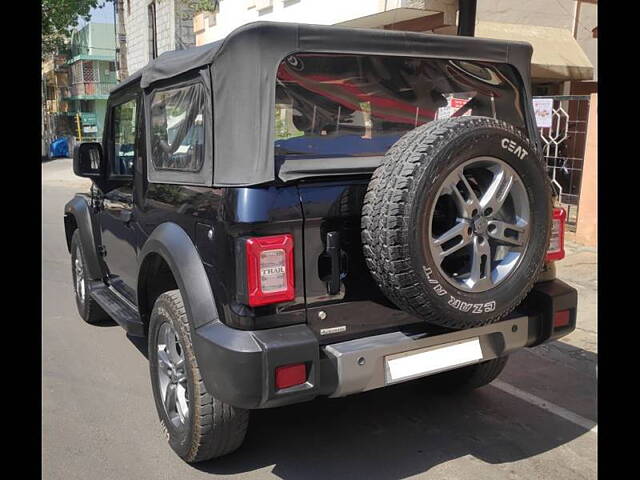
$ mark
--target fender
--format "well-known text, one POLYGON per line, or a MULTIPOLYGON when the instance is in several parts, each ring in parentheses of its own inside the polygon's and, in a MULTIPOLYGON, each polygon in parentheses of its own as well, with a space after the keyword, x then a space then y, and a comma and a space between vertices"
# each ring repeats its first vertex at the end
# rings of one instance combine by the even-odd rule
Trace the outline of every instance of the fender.
POLYGON ((90 206, 86 197, 81 195, 77 195, 64 206, 65 226, 65 231, 67 239, 67 245, 70 252, 71 245, 71 237, 73 232, 70 230, 71 226, 66 219, 70 214, 74 217, 78 229, 80 233, 80 239, 82 243, 86 264, 91 280, 96 280, 104 278, 104 271, 103 264, 97 250, 97 245, 95 239, 92 219, 93 215, 90 206))
MULTIPOLYGON (((211 287, 200 256, 191 239, 181 227, 171 222, 166 222, 155 228, 145 243, 139 255, 140 266, 144 265, 144 261, 149 254, 155 253, 161 256, 169 267, 177 283, 183 298, 187 315, 194 329, 219 318, 211 287)), ((138 304, 141 305, 141 295, 145 287, 145 278, 138 278, 138 304)), ((141 267, 140 272, 144 271, 141 267)))

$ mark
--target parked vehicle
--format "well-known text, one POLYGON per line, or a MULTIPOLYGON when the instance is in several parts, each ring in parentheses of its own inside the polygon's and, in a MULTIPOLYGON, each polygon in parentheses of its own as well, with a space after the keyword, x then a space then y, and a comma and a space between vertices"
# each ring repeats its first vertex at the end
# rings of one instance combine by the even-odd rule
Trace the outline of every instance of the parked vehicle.
POLYGON ((83 143, 74 150, 74 173, 94 180, 90 194, 78 194, 65 206, 64 221, 78 312, 88 324, 112 317, 132 335, 147 336, 151 382, 157 410, 171 446, 187 463, 205 460, 237 450, 244 438, 251 410, 303 402, 319 396, 339 397, 436 374, 443 385, 465 390, 487 384, 499 375, 511 352, 564 336, 575 329, 577 291, 555 278, 554 261, 563 258, 563 211, 554 210, 532 112, 529 71, 532 48, 523 43, 402 32, 260 22, 239 28, 222 41, 195 48, 163 54, 119 85, 109 96, 103 144, 83 143))

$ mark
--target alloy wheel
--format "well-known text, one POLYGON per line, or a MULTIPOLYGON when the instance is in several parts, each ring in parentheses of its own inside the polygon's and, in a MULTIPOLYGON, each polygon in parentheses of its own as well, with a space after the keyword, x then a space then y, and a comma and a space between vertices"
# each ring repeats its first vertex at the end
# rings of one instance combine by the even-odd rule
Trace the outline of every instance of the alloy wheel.
POLYGON ((75 291, 81 303, 84 304, 85 298, 85 292, 86 290, 85 285, 84 266, 82 260, 82 256, 79 248, 77 248, 75 254, 74 262, 75 284, 75 291))
POLYGON ((429 215, 427 237, 431 254, 437 264, 440 274, 451 284, 461 290, 469 292, 482 292, 490 289, 502 282, 516 269, 525 252, 530 228, 530 216, 529 199, 521 178, 505 161, 492 157, 477 157, 460 165, 444 179, 429 215))
POLYGON ((184 350, 173 327, 167 321, 159 327, 156 341, 158 368, 158 383, 165 412, 170 421, 177 427, 186 424, 189 417, 189 399, 184 350))

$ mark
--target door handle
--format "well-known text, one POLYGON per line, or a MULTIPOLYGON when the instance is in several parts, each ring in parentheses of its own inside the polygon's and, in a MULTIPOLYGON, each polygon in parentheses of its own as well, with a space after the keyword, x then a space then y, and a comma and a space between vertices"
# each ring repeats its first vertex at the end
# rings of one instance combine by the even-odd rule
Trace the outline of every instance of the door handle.
POLYGON ((328 294, 334 295, 340 292, 340 233, 335 231, 333 232, 328 232, 326 236, 326 253, 330 260, 330 276, 327 282, 327 286, 328 294))

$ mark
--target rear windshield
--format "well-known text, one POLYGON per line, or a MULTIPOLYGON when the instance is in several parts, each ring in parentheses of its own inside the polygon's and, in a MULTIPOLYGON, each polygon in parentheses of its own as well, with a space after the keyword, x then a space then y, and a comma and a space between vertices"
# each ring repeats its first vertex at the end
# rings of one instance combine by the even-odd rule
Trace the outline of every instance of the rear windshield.
POLYGON ((289 159, 381 156, 406 132, 433 120, 466 115, 484 116, 498 118, 524 129, 524 119, 518 90, 510 67, 491 63, 402 57, 334 54, 296 54, 288 57, 280 63, 277 73, 275 116, 275 161, 289 159))

